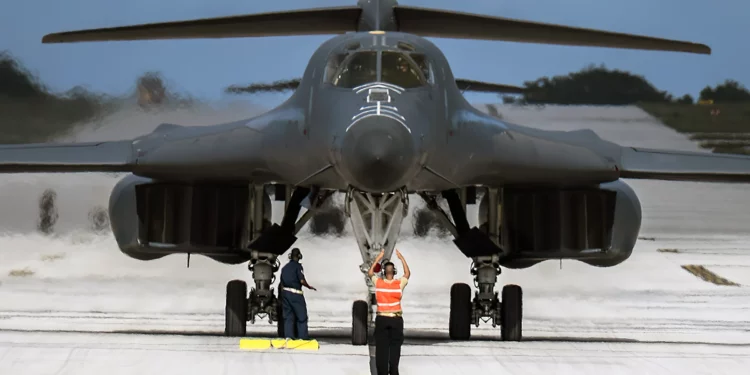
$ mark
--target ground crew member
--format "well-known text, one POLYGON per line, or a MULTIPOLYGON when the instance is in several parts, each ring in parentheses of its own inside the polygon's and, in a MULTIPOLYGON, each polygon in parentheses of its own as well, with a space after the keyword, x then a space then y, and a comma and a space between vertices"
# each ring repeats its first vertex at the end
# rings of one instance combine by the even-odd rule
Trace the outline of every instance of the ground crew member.
POLYGON ((376 344, 375 359, 378 375, 399 375, 398 367, 400 358, 401 346, 404 340, 403 329, 403 322, 401 304, 402 292, 410 277, 410 270, 402 254, 396 248, 395 252, 404 267, 404 276, 399 279, 395 279, 396 270, 394 264, 389 261, 383 264, 382 277, 375 275, 375 268, 384 257, 384 249, 378 256, 369 270, 368 275, 372 280, 376 290, 377 310, 374 335, 376 344))
POLYGON ((298 248, 293 248, 289 256, 290 261, 281 269, 280 284, 281 294, 282 312, 284 319, 284 328, 285 338, 290 339, 298 339, 309 340, 308 331, 308 320, 306 302, 302 290, 302 285, 312 290, 317 290, 308 284, 305 279, 302 266, 299 262, 302 258, 302 254, 298 248), (296 326, 296 336, 294 327, 296 326))

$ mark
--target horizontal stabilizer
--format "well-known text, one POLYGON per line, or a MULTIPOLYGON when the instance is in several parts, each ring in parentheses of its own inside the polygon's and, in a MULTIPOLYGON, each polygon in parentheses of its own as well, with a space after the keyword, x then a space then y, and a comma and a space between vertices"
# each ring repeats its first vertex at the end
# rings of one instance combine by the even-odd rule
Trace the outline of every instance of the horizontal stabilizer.
POLYGON ((101 142, 58 144, 53 143, 35 144, 4 145, 0 146, 0 173, 45 172, 127 172, 132 171, 134 164, 134 158, 131 141, 118 141, 114 142, 101 142))
POLYGON ((144 24, 140 25, 83 30, 49 34, 43 37, 42 43, 59 43, 105 41, 122 41, 168 39, 224 38, 277 36, 338 34, 356 30, 361 9, 357 7, 335 7, 279 12, 275 12, 238 16, 212 18, 184 21, 144 24))
POLYGON ((710 54, 711 50, 707 45, 621 33, 619 33, 511 19, 507 18, 485 16, 459 12, 447 11, 405 6, 396 6, 394 10, 400 31, 428 37, 488 40, 580 46, 586 46, 699 53, 700 54, 710 54))
POLYGON ((483 82, 464 79, 456 79, 456 83, 459 89, 463 91, 468 91, 492 93, 515 93, 520 94, 526 91, 523 87, 483 82))
POLYGON ((750 182, 750 156, 727 154, 718 154, 637 148, 622 147, 620 174, 622 178, 647 179, 681 181, 726 182, 740 182, 745 183, 750 182))

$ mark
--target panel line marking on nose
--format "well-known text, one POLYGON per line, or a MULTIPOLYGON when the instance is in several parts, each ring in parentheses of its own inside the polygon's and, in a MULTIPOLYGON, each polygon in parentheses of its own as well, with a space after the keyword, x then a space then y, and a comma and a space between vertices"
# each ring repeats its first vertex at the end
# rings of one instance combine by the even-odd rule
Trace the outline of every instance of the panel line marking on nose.
POLYGON ((356 93, 360 93, 365 90, 373 88, 383 88, 390 89, 394 91, 399 94, 406 90, 399 86, 392 84, 384 82, 369 82, 362 85, 353 88, 352 90, 356 93))
POLYGON ((366 100, 368 103, 385 101, 389 103, 391 102, 390 90, 387 88, 369 88, 366 100))
MULTIPOLYGON (((391 84, 383 82, 370 82, 351 89, 357 93, 368 90, 367 102, 373 104, 360 107, 359 112, 352 117, 352 123, 346 128, 345 132, 347 132, 356 124, 363 119, 374 116, 386 117, 396 121, 407 129, 410 134, 412 133, 411 129, 406 125, 406 120, 404 116, 400 114, 395 106, 384 104, 382 99, 386 99, 386 103, 391 103, 390 92, 393 91, 400 94, 404 91, 404 88, 391 84), (386 91, 387 98, 382 98, 377 95, 373 96, 372 94, 377 94, 378 89, 386 91)), ((384 94, 381 90, 380 94, 384 94)))
POLYGON ((396 121, 404 127, 410 134, 412 133, 411 129, 407 126, 405 122, 400 119, 399 118, 385 112, 384 112, 379 115, 375 113, 369 113, 362 116, 355 121, 346 128, 345 132, 348 132, 354 125, 358 123, 362 120, 366 118, 373 117, 373 116, 386 117, 396 121))
POLYGON ((364 107, 360 109, 361 112, 353 116, 351 120, 355 121, 367 114, 384 115, 386 114, 392 116, 399 118, 400 120, 404 122, 406 121, 405 117, 399 114, 395 108, 386 106, 383 106, 379 109, 374 106, 370 106, 372 107, 365 109, 364 107))
POLYGON ((376 110, 368 110, 357 115, 352 118, 352 121, 355 122, 368 115, 385 116, 387 116, 397 118, 402 122, 405 122, 405 119, 401 116, 397 114, 390 111, 384 111, 379 114, 377 114, 376 110))
MULTIPOLYGON (((394 106, 383 104, 381 104, 381 108, 384 109, 392 110, 393 111, 398 112, 398 108, 394 106)), ((374 105, 367 105, 369 106, 364 106, 360 107, 359 111, 365 110, 369 110, 376 109, 376 106, 374 105)))

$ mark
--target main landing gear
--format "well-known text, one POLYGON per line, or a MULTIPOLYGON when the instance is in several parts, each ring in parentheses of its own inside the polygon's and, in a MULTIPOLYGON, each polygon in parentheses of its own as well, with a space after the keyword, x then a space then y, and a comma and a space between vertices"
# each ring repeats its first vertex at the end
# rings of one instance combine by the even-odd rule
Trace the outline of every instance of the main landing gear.
POLYGON ((284 326, 280 299, 274 293, 274 289, 270 287, 275 280, 275 272, 279 270, 281 264, 274 254, 262 254, 254 251, 253 258, 250 262, 249 269, 252 273, 255 284, 248 295, 246 282, 241 280, 232 280, 227 284, 226 295, 225 328, 225 335, 237 337, 245 336, 247 322, 255 323, 257 318, 267 318, 270 324, 277 323, 277 332, 280 337, 284 336, 284 326))
POLYGON ((468 340, 471 335, 471 326, 479 326, 481 322, 491 322, 493 327, 501 326, 501 338, 505 341, 520 341, 522 337, 522 288, 517 285, 507 285, 503 287, 500 298, 494 289, 497 281, 497 276, 501 273, 500 260, 507 253, 499 246, 500 208, 498 189, 489 189, 485 197, 488 208, 485 213, 486 229, 482 230, 476 227, 470 229, 465 212, 466 198, 462 199, 456 191, 444 191, 443 196, 448 202, 453 222, 449 219, 447 214, 439 207, 434 196, 420 194, 427 204, 428 208, 434 212, 443 225, 451 231, 455 238, 454 242, 462 253, 472 259, 471 273, 474 277, 474 285, 477 290, 472 298, 470 285, 462 283, 453 284, 450 291, 449 337, 453 340, 468 340))
POLYGON ((481 259, 479 264, 472 264, 471 272, 475 277, 475 286, 478 290, 471 300, 471 289, 468 284, 456 283, 451 287, 450 301, 449 336, 452 340, 468 340, 471 335, 471 325, 479 327, 480 321, 485 323, 492 322, 493 327, 501 326, 501 337, 503 341, 520 341, 522 336, 522 288, 517 285, 504 285, 500 300, 497 293, 494 289, 496 278, 500 271, 499 266, 490 259, 481 259))
POLYGON ((383 261, 390 259, 398 237, 403 219, 408 209, 408 197, 404 189, 393 193, 374 194, 357 191, 350 189, 347 193, 345 201, 345 213, 350 218, 353 230, 363 261, 360 268, 368 288, 367 298, 355 301, 352 306, 352 326, 351 339, 353 345, 367 345, 368 334, 374 327, 374 319, 377 303, 375 297, 375 287, 367 273, 382 248, 385 252, 383 261))
POLYGON ((280 194, 286 201, 286 210, 281 224, 270 224, 270 201, 262 186, 252 188, 247 211, 246 225, 243 231, 243 237, 247 242, 248 268, 252 273, 255 285, 248 293, 247 283, 242 280, 231 280, 226 287, 225 336, 241 337, 246 335, 247 322, 255 323, 257 319, 267 319, 270 324, 277 323, 277 335, 284 338, 284 322, 279 294, 271 288, 276 278, 275 274, 280 268, 279 256, 288 250, 296 240, 296 234, 331 195, 332 191, 319 191, 315 189, 296 188, 290 197, 285 191, 277 192, 278 201, 280 194), (304 198, 309 198, 310 208, 297 220, 304 198))

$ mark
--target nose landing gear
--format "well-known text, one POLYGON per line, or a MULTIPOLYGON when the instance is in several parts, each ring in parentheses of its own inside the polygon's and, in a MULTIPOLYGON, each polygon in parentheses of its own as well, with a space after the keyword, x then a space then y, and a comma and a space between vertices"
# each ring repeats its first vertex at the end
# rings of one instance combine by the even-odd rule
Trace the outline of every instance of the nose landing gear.
POLYGON ((364 278, 368 288, 368 294, 366 299, 355 301, 352 306, 352 345, 366 345, 369 332, 374 328, 374 311, 377 305, 375 297, 375 286, 367 275, 368 271, 374 260, 383 248, 385 252, 383 261, 390 259, 398 237, 403 219, 408 209, 408 197, 405 190, 401 190, 391 193, 376 194, 366 193, 350 189, 347 195, 345 203, 346 213, 352 224, 352 228, 362 256, 363 262, 360 266, 360 271, 364 274, 364 278))

